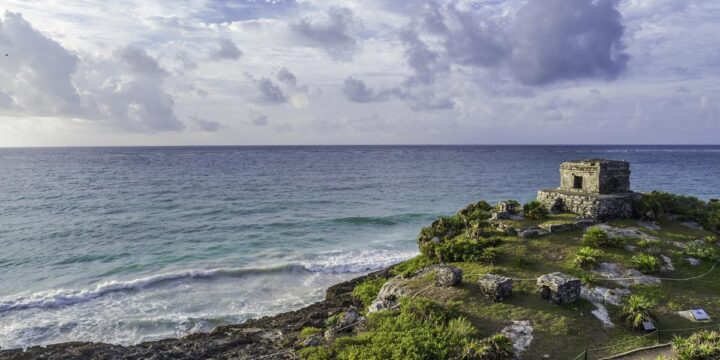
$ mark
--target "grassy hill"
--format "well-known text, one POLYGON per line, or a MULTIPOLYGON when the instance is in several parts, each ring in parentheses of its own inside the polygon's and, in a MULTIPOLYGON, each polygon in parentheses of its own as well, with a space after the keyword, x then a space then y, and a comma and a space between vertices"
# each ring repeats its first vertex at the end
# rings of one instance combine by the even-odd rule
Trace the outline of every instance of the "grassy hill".
MULTIPOLYGON (((474 328, 470 336, 478 341, 495 336, 514 321, 529 321, 532 327, 532 340, 520 355, 524 359, 574 359, 589 348, 589 358, 597 359, 647 345, 669 342, 675 335, 686 337, 697 330, 679 330, 719 325, 720 313, 720 269, 714 269, 720 249, 716 234, 700 227, 697 221, 714 231, 713 224, 707 225, 707 211, 693 211, 692 215, 660 211, 653 221, 636 219, 613 220, 603 224, 603 230, 591 230, 609 235, 611 239, 601 244, 584 239, 587 229, 545 234, 530 238, 522 238, 511 231, 500 232, 497 228, 522 230, 544 224, 572 223, 575 219, 573 214, 538 216, 534 219, 489 220, 493 207, 481 202, 467 207, 452 217, 440 219, 422 231, 418 240, 422 255, 396 266, 392 271, 406 298, 426 300, 456 311, 454 317, 467 320, 474 328), (563 305, 557 305, 539 297, 535 278, 553 272, 561 272, 581 279, 586 288, 627 289, 633 295, 625 295, 622 301, 627 302, 630 296, 643 296, 647 301, 659 332, 652 333, 629 328, 622 319, 622 305, 604 304, 613 326, 604 325, 592 312, 597 309, 597 305, 585 298, 563 305), (477 280, 484 274, 491 273, 514 278, 513 295, 498 303, 482 295, 477 280), (623 269, 638 268, 647 273, 648 279, 661 278, 658 284, 625 284, 621 281, 607 280, 597 270, 600 263, 612 264, 623 269), (456 287, 440 287, 436 285, 433 271, 414 276, 422 268, 440 262, 463 270, 463 282, 456 287), (681 317, 676 312, 703 307, 713 319, 710 323, 697 323, 681 317), (594 257, 589 263, 576 261, 578 253, 592 243, 594 257), (640 254, 656 262, 647 267, 638 259, 640 254), (683 281, 667 280, 692 278, 705 274, 699 278, 683 281)), ((407 335, 402 328, 391 328, 398 343, 381 343, 373 333, 389 329, 377 325, 377 317, 405 317, 404 307, 399 306, 378 312, 356 321, 360 325, 330 341, 319 341, 300 351, 301 356, 309 359, 370 357, 397 356, 397 352, 389 353, 385 347, 419 346, 416 354, 423 354, 423 344, 402 345, 400 340, 407 335)), ((447 358, 484 359, 503 359, 500 355, 468 351, 468 342, 449 339, 431 345, 452 347, 447 358)), ((356 295, 369 304, 387 278, 368 279, 356 289, 356 295)), ((447 327, 447 322, 433 322, 432 326, 447 327)), ((432 358, 408 353, 406 358, 432 358)))

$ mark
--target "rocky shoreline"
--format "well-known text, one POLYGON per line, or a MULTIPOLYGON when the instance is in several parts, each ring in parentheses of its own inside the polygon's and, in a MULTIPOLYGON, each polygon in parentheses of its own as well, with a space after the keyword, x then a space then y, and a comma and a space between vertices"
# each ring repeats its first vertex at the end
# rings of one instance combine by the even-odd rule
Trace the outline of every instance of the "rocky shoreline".
POLYGON ((308 326, 323 327, 326 317, 352 306, 360 305, 351 293, 355 286, 370 276, 390 277, 390 267, 379 271, 343 282, 328 288, 325 299, 298 310, 250 320, 242 324, 220 326, 211 332, 191 334, 182 338, 151 341, 129 346, 87 342, 71 342, 49 345, 44 347, 36 346, 25 349, 0 350, 0 360, 61 359, 85 359, 89 360, 124 359, 297 359, 290 351, 295 347, 301 329, 308 326))

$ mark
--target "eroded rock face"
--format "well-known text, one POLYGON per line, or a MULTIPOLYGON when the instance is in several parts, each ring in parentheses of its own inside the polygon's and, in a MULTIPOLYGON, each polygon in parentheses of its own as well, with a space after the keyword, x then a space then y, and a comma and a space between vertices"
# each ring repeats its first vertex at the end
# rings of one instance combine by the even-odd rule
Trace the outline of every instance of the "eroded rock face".
POLYGON ((608 311, 605 305, 607 304, 620 305, 622 302, 622 298, 629 295, 630 291, 622 288, 614 289, 610 289, 602 287, 598 287, 582 286, 581 291, 581 297, 591 302, 597 309, 590 312, 604 324, 602 325, 609 328, 615 326, 612 322, 608 311))
POLYGON ((560 305, 564 304, 568 304, 573 302, 580 298, 581 292, 581 280, 559 272, 548 274, 537 278, 538 293, 542 298, 550 300, 555 303, 560 305))
POLYGON ((398 277, 394 277, 387 281, 381 288, 374 302, 369 305, 368 310, 368 314, 383 310, 390 310, 395 308, 400 297, 408 295, 407 291, 404 287, 408 280, 398 277))
POLYGON ((529 229, 521 230, 518 232, 518 236, 523 239, 540 237, 548 234, 548 232, 540 228, 531 228, 529 229))
POLYGON ((511 296, 513 288, 513 283, 510 278, 492 274, 485 274, 478 281, 480 292, 484 295, 496 301, 501 301, 511 296))
POLYGON ((442 287, 452 287, 460 285, 462 281, 462 277, 463 273, 462 270, 448 265, 439 265, 435 267, 436 278, 435 281, 435 285, 442 287))
POLYGON ((631 285, 653 285, 660 284, 661 280, 656 277, 644 274, 634 269, 626 269, 615 263, 600 263, 594 271, 596 273, 602 277, 607 279, 611 279, 620 285, 627 288, 631 285))

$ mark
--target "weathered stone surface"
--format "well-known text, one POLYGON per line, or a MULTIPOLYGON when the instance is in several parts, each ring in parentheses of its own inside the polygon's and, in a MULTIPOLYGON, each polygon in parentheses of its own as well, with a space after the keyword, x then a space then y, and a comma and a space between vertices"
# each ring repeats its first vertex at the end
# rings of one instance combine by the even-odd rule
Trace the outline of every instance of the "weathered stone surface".
POLYGON ((596 193, 601 194, 609 194, 626 192, 630 192, 630 166, 628 162, 599 159, 584 160, 568 161, 560 165, 561 183, 560 189, 572 191, 596 193))
POLYGON ((511 296, 513 288, 513 283, 510 278, 492 274, 485 274, 478 281, 480 292, 484 295, 496 301, 501 301, 511 296))
POLYGON ((525 351, 530 345, 533 339, 533 328, 529 320, 524 320, 520 321, 513 321, 512 324, 501 329, 501 333, 508 337, 512 341, 514 354, 516 358, 520 358, 521 353, 525 351))
POLYGON ((554 213, 567 212, 578 214, 580 217, 603 220, 615 218, 623 218, 632 217, 636 214, 635 204, 642 195, 637 193, 611 194, 603 194, 572 192, 554 189, 555 190, 539 190, 537 200, 541 203, 550 211, 554 213))
POLYGON ((559 272, 543 275, 537 279, 538 292, 541 297, 552 301, 557 304, 568 304, 573 302, 580 298, 581 292, 581 281, 578 279, 559 272))
POLYGON ((497 208, 498 212, 505 212, 511 215, 519 214, 520 210, 519 205, 515 203, 507 201, 502 201, 498 203, 497 208))
POLYGON ((451 287, 459 285, 462 281, 462 277, 463 273, 462 270, 448 265, 440 265, 435 267, 436 276, 435 283, 437 286, 444 287, 451 287))
POLYGON ((534 227, 536 228, 531 228, 518 231, 518 236, 523 239, 540 237, 548 234, 548 232, 538 227, 534 227))
POLYGON ((538 227, 550 233, 556 233, 576 230, 586 228, 595 224, 597 222, 592 219, 580 219, 573 222, 557 224, 542 224, 538 227))
POLYGON ((594 271, 596 273, 600 276, 607 279, 614 279, 615 282, 626 288, 632 285, 653 285, 660 284, 661 280, 656 277, 644 274, 634 269, 626 269, 615 263, 600 263, 594 271))

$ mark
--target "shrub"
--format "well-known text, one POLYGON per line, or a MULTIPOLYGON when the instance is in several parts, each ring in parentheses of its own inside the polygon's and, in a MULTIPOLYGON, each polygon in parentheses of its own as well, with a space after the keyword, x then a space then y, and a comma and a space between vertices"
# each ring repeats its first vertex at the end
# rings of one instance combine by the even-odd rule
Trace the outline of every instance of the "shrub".
POLYGON ((631 329, 642 329, 643 322, 648 321, 656 322, 657 320, 651 309, 656 305, 656 302, 643 295, 631 295, 626 301, 622 307, 620 315, 621 320, 631 329))
POLYGON ((637 244, 639 248, 645 250, 653 248, 660 246, 662 242, 660 240, 656 239, 640 239, 637 244))
POLYGON ((575 265, 581 268, 586 269, 590 269, 596 267, 599 261, 599 258, 605 254, 600 250, 589 247, 582 247, 578 252, 575 257, 574 261, 575 265))
POLYGON ((492 248, 501 242, 501 238, 472 238, 462 235, 451 240, 445 241, 438 244, 430 243, 424 244, 421 248, 421 252, 428 257, 437 261, 444 262, 485 262, 494 260, 497 255, 497 251, 492 248))
POLYGON ((344 312, 338 312, 329 317, 325 320, 325 325, 329 327, 337 325, 340 321, 344 315, 344 312))
POLYGON ((548 216, 549 214, 548 210, 538 201, 532 201, 527 203, 523 207, 523 212, 525 217, 529 219, 539 220, 544 218, 548 216))
POLYGON ((312 346, 306 347, 301 349, 297 351, 297 355, 302 359, 307 360, 328 360, 332 359, 332 352, 326 348, 321 346, 312 346))
POLYGON ((404 277, 410 277, 420 270, 428 266, 432 265, 436 263, 436 261, 423 254, 422 254, 411 259, 397 265, 391 269, 391 274, 394 275, 404 277))
POLYGON ((659 271, 662 265, 661 260, 654 256, 647 254, 641 253, 643 254, 638 254, 632 257, 631 261, 634 268, 646 274, 650 274, 659 271))
POLYGON ((702 331, 694 334, 687 338, 674 337, 672 348, 677 354, 677 360, 709 360, 720 359, 720 333, 715 331, 702 331))
POLYGON ((299 338, 301 339, 305 339, 314 335, 322 334, 323 330, 319 328, 313 327, 303 327, 299 334, 299 338))
POLYGON ((463 351, 461 359, 464 360, 492 360, 513 359, 513 352, 512 341, 506 336, 501 334, 497 334, 479 341, 475 340, 468 343, 463 351))
POLYGON ((582 241, 583 245, 591 247, 599 247, 604 246, 608 243, 609 239, 607 232, 598 227, 589 227, 583 236, 582 241))
POLYGON ((599 279, 596 275, 592 274, 585 273, 585 274, 580 275, 580 279, 583 284, 589 285, 591 286, 596 285, 599 283, 599 279))
POLYGON ((717 262, 720 262, 720 247, 717 243, 717 238, 713 236, 709 236, 701 240, 697 240, 692 242, 687 245, 684 251, 687 255, 709 260, 717 262))
POLYGON ((694 197, 677 195, 665 192, 653 191, 654 192, 644 194, 638 206, 638 210, 643 217, 654 219, 659 219, 669 214, 673 214, 684 220, 700 220, 704 218, 707 210, 708 205, 704 202, 694 197))
POLYGON ((366 279, 361 283, 356 285, 352 292, 353 296, 362 302, 365 307, 368 307, 376 298, 381 288, 387 281, 387 279, 380 277, 374 277, 366 279))

